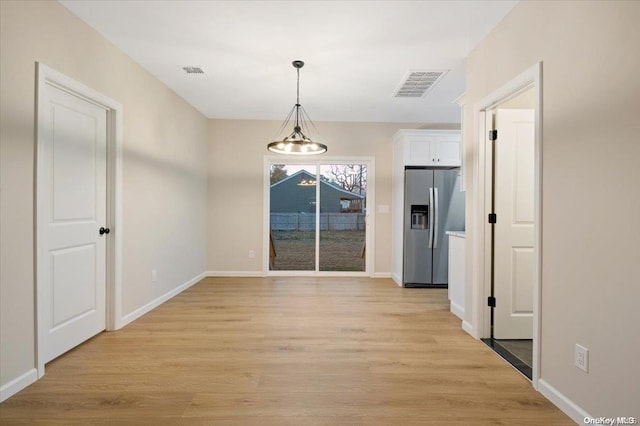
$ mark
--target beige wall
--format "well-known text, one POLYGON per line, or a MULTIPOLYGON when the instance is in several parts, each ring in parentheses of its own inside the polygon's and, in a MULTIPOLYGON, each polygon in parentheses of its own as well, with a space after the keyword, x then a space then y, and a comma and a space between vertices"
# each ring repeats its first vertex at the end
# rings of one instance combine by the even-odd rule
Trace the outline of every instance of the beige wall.
MULTIPOLYGON (((267 143, 273 139, 282 122, 272 121, 225 120, 210 120, 209 173, 209 220, 208 271, 234 271, 251 272, 262 271, 263 205, 263 166, 267 143), (248 250, 256 250, 256 259, 248 259, 248 250)), ((429 128, 452 129, 459 128, 459 124, 442 124, 422 125, 407 123, 363 123, 341 122, 316 122, 320 136, 318 140, 328 145, 327 156, 369 156, 375 158, 375 169, 376 205, 391 205, 392 144, 391 139, 397 130, 405 128, 429 128)), ((378 213, 376 207, 375 258, 373 269, 375 273, 389 274, 391 270, 391 213, 378 213)))
POLYGON ((123 220, 123 314, 127 314, 203 272, 206 261, 206 183, 208 122, 203 116, 57 2, 49 1, 4 1, 0 1, 0 85, 2 93, 0 107, 0 224, 1 228, 0 313, 0 388, 34 367, 34 214, 34 108, 35 62, 39 61, 123 104, 124 109, 123 220), (150 282, 151 268, 158 269, 158 283, 152 286, 150 282))
MULTIPOLYGON (((638 41, 640 37, 640 2, 605 1, 577 2, 520 2, 472 53, 468 59, 468 77, 465 118, 468 203, 472 200, 472 113, 474 104, 537 62, 543 61, 543 174, 542 219, 543 224, 541 378, 592 416, 640 416, 638 401, 640 338, 640 283, 638 266, 640 262, 640 91, 638 41), (588 347, 590 369, 588 375, 574 367, 574 343, 588 347)), ((477 232, 469 222, 467 230, 471 244, 477 232)))

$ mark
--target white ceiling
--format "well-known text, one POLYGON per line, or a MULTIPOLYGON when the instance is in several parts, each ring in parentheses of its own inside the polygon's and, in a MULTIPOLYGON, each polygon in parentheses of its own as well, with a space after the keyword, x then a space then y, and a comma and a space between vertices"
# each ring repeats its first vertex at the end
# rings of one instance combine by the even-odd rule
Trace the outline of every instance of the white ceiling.
POLYGON ((209 118, 258 119, 283 120, 295 102, 295 71, 290 62, 297 59, 306 61, 301 73, 301 103, 314 121, 435 122, 459 122, 459 108, 451 102, 465 91, 465 58, 474 47, 515 5, 517 1, 212 1, 113 1, 61 0, 62 4, 86 22, 209 118), (411 99, 393 97, 409 70, 451 70, 423 98, 411 99), (207 75, 186 75, 181 66, 201 66, 207 75))

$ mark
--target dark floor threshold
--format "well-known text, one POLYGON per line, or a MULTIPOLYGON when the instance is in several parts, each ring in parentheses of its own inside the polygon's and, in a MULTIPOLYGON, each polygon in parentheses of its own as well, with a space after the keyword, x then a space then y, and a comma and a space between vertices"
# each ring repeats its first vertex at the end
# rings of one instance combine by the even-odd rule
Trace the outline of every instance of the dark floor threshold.
POLYGON ((480 339, 495 352, 508 362, 524 375, 531 380, 532 378, 532 368, 526 364, 521 360, 493 339, 489 338, 480 339))
POLYGON ((448 288, 448 284, 431 284, 411 283, 405 283, 404 286, 406 288, 448 288))

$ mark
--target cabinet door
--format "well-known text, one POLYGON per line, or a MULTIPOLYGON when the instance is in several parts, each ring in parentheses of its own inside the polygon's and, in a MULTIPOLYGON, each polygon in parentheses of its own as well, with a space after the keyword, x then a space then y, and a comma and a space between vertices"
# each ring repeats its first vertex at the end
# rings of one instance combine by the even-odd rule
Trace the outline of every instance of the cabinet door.
POLYGON ((413 166, 428 165, 433 165, 435 160, 435 151, 433 146, 434 138, 427 136, 409 136, 405 142, 406 143, 405 156, 405 164, 413 166))
POLYGON ((454 235, 449 236, 449 266, 448 289, 448 294, 450 302, 450 311, 461 319, 464 319, 465 303, 465 239, 454 235))
POLYGON ((460 153, 460 136, 440 136, 436 138, 435 145, 435 165, 450 166, 460 166, 461 162, 460 153))

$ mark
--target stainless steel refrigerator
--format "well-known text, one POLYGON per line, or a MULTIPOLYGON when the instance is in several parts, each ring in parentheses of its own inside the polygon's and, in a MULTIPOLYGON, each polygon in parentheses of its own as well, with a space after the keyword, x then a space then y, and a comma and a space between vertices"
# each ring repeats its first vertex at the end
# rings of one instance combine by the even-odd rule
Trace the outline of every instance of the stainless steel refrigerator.
POLYGON ((446 287, 448 283, 448 238, 445 231, 464 231, 465 208, 464 203, 464 193, 460 191, 459 168, 447 169, 407 167, 405 171, 404 247, 403 281, 404 287, 446 287))

